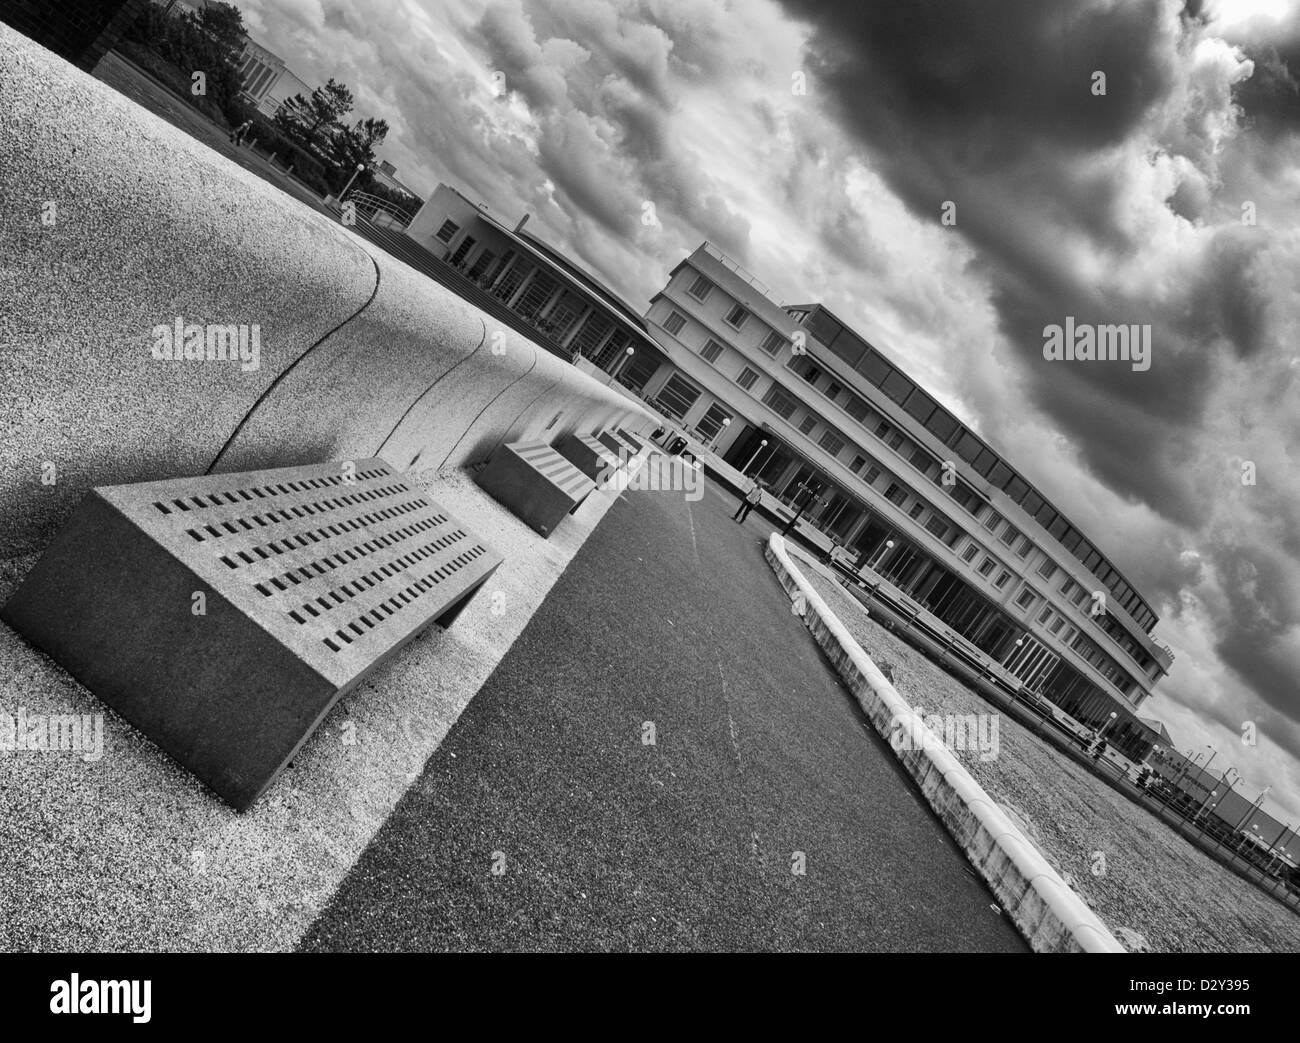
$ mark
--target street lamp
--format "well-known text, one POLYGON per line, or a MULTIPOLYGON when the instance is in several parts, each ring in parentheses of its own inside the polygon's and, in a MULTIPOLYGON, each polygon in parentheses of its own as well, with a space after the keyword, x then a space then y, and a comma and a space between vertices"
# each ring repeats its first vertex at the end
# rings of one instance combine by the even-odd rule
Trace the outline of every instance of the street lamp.
POLYGON ((722 426, 715 435, 709 446, 709 451, 712 452, 716 449, 717 443, 722 434, 724 433, 731 423, 731 418, 727 417, 722 420, 722 426))
POLYGON ((611 375, 613 379, 617 380, 630 361, 636 350, 631 346, 626 348, 625 356, 619 365, 611 375))
POLYGON ((871 567, 875 570, 883 558, 896 545, 892 539, 888 539, 885 543, 883 548, 877 556, 871 567))
POLYGON ((817 499, 816 486, 805 480, 799 486, 799 491, 806 493, 801 503, 796 492, 795 500, 798 505, 796 511, 783 527, 781 535, 786 537, 795 526, 813 501, 817 499))
POLYGON ((768 443, 766 439, 761 439, 759 446, 754 452, 742 470, 742 474, 747 473, 750 467, 761 451, 768 443))
POLYGON ((1270 790, 1272 786, 1266 786, 1255 801, 1243 816, 1235 828, 1235 831, 1240 831, 1243 825, 1251 815, 1261 807, 1264 798, 1270 790))
POLYGON ((340 204, 344 201, 350 188, 355 180, 366 168, 365 164, 359 162, 353 174, 340 194, 339 198, 340 204))

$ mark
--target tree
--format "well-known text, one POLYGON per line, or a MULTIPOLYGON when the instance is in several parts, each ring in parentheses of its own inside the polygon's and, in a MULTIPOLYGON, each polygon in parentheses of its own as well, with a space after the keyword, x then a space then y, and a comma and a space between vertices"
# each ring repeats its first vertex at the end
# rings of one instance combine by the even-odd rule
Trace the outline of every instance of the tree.
POLYGON ((232 4, 211 0, 198 14, 196 19, 199 26, 236 54, 243 50, 247 34, 240 10, 232 4))
POLYGON ((347 170, 355 170, 357 164, 371 165, 375 160, 374 149, 385 140, 389 127, 384 119, 367 118, 357 121, 351 128, 340 128, 335 131, 332 140, 334 157, 339 166, 347 170))
POLYGON ((301 95, 295 95, 295 101, 300 102, 306 123, 304 132, 308 140, 314 142, 318 131, 323 127, 328 130, 339 124, 344 116, 351 112, 354 102, 353 95, 347 87, 330 78, 325 85, 315 88, 308 99, 302 99, 301 95))

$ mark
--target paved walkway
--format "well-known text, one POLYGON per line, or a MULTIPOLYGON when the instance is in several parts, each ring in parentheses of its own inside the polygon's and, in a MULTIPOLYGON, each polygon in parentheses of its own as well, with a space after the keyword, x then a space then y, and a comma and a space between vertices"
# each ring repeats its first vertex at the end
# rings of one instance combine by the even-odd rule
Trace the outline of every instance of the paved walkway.
POLYGON ((742 949, 1025 951, 1025 946, 860 713, 788 605, 761 552, 769 526, 754 514, 743 528, 729 520, 735 499, 710 489, 693 505, 680 493, 626 492, 589 540, 490 679, 459 720, 301 943, 307 950, 578 949, 621 950, 742 949), (642 743, 652 722, 655 744, 642 743))

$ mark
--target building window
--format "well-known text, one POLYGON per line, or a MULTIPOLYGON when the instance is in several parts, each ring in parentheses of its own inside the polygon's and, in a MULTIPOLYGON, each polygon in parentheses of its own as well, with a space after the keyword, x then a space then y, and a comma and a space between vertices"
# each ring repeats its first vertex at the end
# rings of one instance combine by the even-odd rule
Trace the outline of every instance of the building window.
POLYGON ((775 413, 788 421, 797 408, 797 402, 790 396, 778 387, 774 385, 761 400, 775 413))
POLYGON ((869 409, 867 402, 854 394, 850 393, 850 397, 844 408, 852 418, 860 423, 864 421, 869 409))
POLYGON ((1039 615, 1037 620, 1038 624, 1042 625, 1046 624, 1053 615, 1053 611, 1050 606, 1046 606, 1039 615))
POLYGON ((866 458, 860 455, 856 455, 853 460, 852 464, 850 466, 850 470, 856 474, 860 473, 862 469, 866 464, 866 458))
POLYGON ((725 317, 725 321, 734 328, 738 330, 743 327, 748 317, 748 313, 743 306, 737 303, 728 312, 725 317))
POLYGON ((990 575, 996 566, 994 559, 986 557, 981 563, 978 569, 979 574, 986 577, 990 575))
POLYGON ((447 218, 444 222, 436 234, 436 238, 445 243, 449 243, 453 238, 459 229, 459 224, 447 218))
POLYGON ((809 415, 802 420, 798 426, 800 433, 808 436, 815 427, 817 422, 814 416, 809 415))
POLYGON ((685 317, 674 310, 663 324, 665 330, 675 336, 679 333, 686 323, 685 317))
POLYGON ((668 415, 680 420, 697 400, 701 392, 677 374, 673 374, 655 397, 656 404, 668 415))
POLYGON ((706 300, 711 291, 713 283, 704 275, 699 275, 695 280, 688 291, 693 297, 702 302, 706 300))
POLYGON ((759 346, 768 355, 775 356, 778 352, 785 342, 785 338, 776 330, 770 330, 759 346))
POLYGON ((815 386, 817 381, 822 374, 821 370, 815 366, 809 365, 803 371, 800 375, 811 385, 815 386))
POLYGON ((1016 541, 1021 535, 1020 531, 1012 525, 1008 525, 999 538, 1001 542, 1010 547, 1014 545, 1016 541))
POLYGON ((914 468, 923 473, 926 471, 930 464, 931 460, 929 453, 922 448, 917 447, 911 455, 909 461, 914 468))
POLYGON ((709 444, 721 432, 725 425, 724 420, 732 419, 732 414, 715 402, 711 405, 695 429, 702 440, 709 444))
MULTIPOLYGON (((736 379, 737 384, 745 390, 750 390, 758 378, 758 374, 750 368, 744 367, 736 379)), ((793 403, 791 407, 793 410, 793 403)))
POLYGON ((839 383, 832 381, 824 391, 825 396, 833 402, 843 388, 839 383))
POLYGON ((916 519, 925 511, 925 505, 920 502, 916 502, 909 510, 909 518, 916 519))
POLYGON ((932 515, 926 521, 925 526, 926 530, 943 542, 947 542, 947 538, 949 527, 941 518, 936 515, 932 515))
POLYGON ((887 440, 888 447, 892 450, 898 450, 904 441, 904 437, 901 433, 894 431, 887 440))
POLYGON ((985 528, 991 532, 996 532, 998 527, 1003 519, 996 511, 991 511, 989 515, 983 523, 985 528))
POLYGON ((819 445, 833 456, 837 455, 844 447, 844 441, 833 432, 828 430, 822 434, 819 440, 819 445))
POLYGON ((869 485, 872 485, 878 479, 881 474, 880 469, 874 466, 870 466, 863 478, 864 482, 869 485))
POLYGON ((906 491, 896 483, 891 483, 885 493, 885 498, 896 505, 901 507, 906 500, 907 496, 906 491))
POLYGON ((999 576, 994 585, 999 589, 1003 589, 1013 576, 1010 572, 1004 570, 999 576))
POLYGON ((970 563, 978 554, 980 550, 978 543, 973 542, 967 546, 962 555, 963 561, 970 563))
POLYGON ((469 253, 473 248, 475 244, 475 239, 471 236, 466 236, 449 259, 449 263, 456 268, 462 267, 467 258, 469 253))
POLYGON ((1022 609, 1027 609, 1036 601, 1038 596, 1035 591, 1031 588, 1026 587, 1016 598, 1016 605, 1022 609))
POLYGON ((1048 631, 1055 636, 1061 629, 1065 622, 1063 617, 1057 616, 1048 627, 1048 631))
POLYGON ((1033 541, 1027 536, 1023 536, 1019 544, 1015 549, 1015 553, 1022 559, 1026 557, 1033 546, 1033 541))
POLYGON ((701 349, 700 354, 707 362, 714 363, 720 356, 724 347, 711 337, 701 349))
POLYGON ((1045 559, 1039 566, 1037 571, 1040 576, 1047 580, 1051 580, 1057 569, 1056 565, 1049 559, 1045 559))

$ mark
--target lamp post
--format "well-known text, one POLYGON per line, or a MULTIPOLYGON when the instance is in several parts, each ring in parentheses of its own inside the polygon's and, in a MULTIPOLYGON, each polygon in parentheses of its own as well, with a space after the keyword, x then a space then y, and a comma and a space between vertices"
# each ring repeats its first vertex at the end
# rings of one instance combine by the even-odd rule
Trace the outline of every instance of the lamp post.
MULTIPOLYGON (((1221 778, 1228 784, 1222 797, 1215 803, 1222 803, 1226 797, 1230 795, 1237 782, 1240 781, 1240 772, 1234 767, 1230 767, 1221 778), (1228 779, 1229 772, 1235 773, 1237 777, 1230 780, 1228 779)), ((1216 833, 1216 840, 1215 849, 1217 849, 1221 842, 1216 833)), ((1246 815, 1249 815, 1249 810, 1246 815)))
POLYGON ((754 452, 742 470, 742 474, 746 474, 756 458, 757 458, 762 449, 768 445, 767 439, 761 439, 759 446, 754 452))
POLYGON ((801 503, 796 496, 797 509, 782 529, 781 536, 786 537, 798 522, 811 503, 817 499, 815 486, 808 481, 799 484, 799 490, 806 493, 801 503))
POLYGON ((716 448, 718 440, 727 429, 731 423, 731 418, 727 417, 722 420, 722 426, 715 435, 709 446, 709 451, 714 452, 716 448))
MULTIPOLYGON (((1178 774, 1173 781, 1172 785, 1175 790, 1180 790, 1180 783, 1185 776, 1190 766, 1198 763, 1201 756, 1205 755, 1203 751, 1194 758, 1189 758, 1184 755, 1184 760, 1178 774)), ((1207 744, 1206 750, 1212 749, 1211 745, 1207 744)), ((1175 800, 1177 799, 1177 795, 1175 795, 1175 800)))
POLYGON ((339 198, 340 204, 345 200, 349 190, 356 179, 366 168, 364 163, 358 163, 354 172, 340 194, 339 198))
POLYGON ((617 380, 630 361, 635 352, 634 348, 630 346, 626 349, 624 357, 611 375, 612 379, 617 380))
POLYGON ((1266 786, 1261 792, 1259 796, 1243 816, 1236 826, 1234 831, 1240 831, 1242 827, 1254 812, 1258 810, 1262 805, 1263 800, 1270 790, 1272 786, 1266 786))
POLYGON ((874 571, 883 558, 896 545, 892 539, 888 539, 874 561, 871 567, 874 571))

